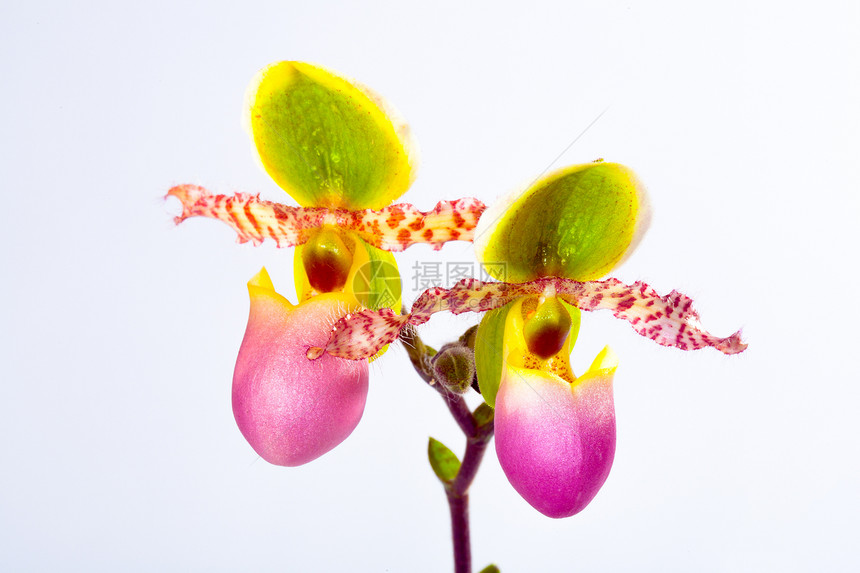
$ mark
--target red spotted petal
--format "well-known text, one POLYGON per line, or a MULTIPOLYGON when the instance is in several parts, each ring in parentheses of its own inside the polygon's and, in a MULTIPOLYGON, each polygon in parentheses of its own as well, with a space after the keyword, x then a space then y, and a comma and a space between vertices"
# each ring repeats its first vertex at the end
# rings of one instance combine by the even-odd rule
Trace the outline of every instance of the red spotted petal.
POLYGON ((325 352, 333 356, 356 360, 373 356, 385 346, 397 340, 401 331, 410 321, 410 315, 398 315, 387 307, 377 311, 367 309, 347 315, 338 321, 332 329, 332 334, 325 348, 319 347, 313 347, 308 350, 307 356, 311 359, 319 358, 325 352))
POLYGON ((179 198, 184 211, 175 219, 177 224, 190 217, 201 216, 217 219, 229 225, 237 233, 240 244, 249 241, 258 246, 267 238, 273 240, 280 248, 301 245, 307 241, 312 231, 325 225, 333 226, 356 233, 367 243, 383 250, 397 252, 419 243, 429 244, 438 250, 445 242, 457 240, 471 241, 478 221, 486 206, 476 199, 468 198, 439 202, 433 210, 424 212, 409 204, 396 204, 377 210, 369 209, 358 211, 312 207, 292 207, 261 199, 257 196, 240 193, 231 196, 214 194, 199 186, 187 184, 170 188, 167 195, 179 198))
MULTIPOLYGON (((538 295, 557 296, 582 310, 591 311, 601 309, 611 310, 616 317, 628 321, 636 332, 664 346, 671 346, 684 350, 712 347, 726 354, 735 354, 747 349, 739 331, 725 338, 714 336, 702 329, 698 314, 692 307, 692 299, 674 290, 668 295, 662 296, 644 282, 638 281, 631 285, 626 285, 614 278, 598 281, 581 282, 554 277, 550 277, 524 283, 484 282, 474 279, 463 279, 450 289, 435 287, 424 292, 413 305, 411 313, 397 316, 390 311, 366 311, 343 318, 336 324, 325 351, 335 356, 354 360, 371 356, 380 348, 396 339, 401 329, 408 324, 416 325, 423 324, 436 312, 447 311, 457 314, 468 312, 482 312, 498 308, 520 297, 538 295)), ((323 349, 311 349, 316 356, 321 356, 323 349)))
POLYGON ((473 198, 463 198, 453 201, 441 201, 430 212, 422 212, 410 204, 397 204, 375 211, 369 209, 352 213, 353 221, 349 228, 358 233, 361 238, 370 244, 384 250, 396 252, 401 251, 414 244, 431 244, 435 250, 439 250, 446 242, 455 240, 472 241, 474 236, 474 230, 486 206, 480 201, 473 198))

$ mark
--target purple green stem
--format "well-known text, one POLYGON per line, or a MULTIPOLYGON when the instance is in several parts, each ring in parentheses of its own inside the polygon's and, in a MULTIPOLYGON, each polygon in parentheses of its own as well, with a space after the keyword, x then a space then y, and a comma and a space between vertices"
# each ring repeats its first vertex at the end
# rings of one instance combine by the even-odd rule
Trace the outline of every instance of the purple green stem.
POLYGON ((471 573, 471 558, 469 525, 468 504, 468 495, 458 495, 450 489, 446 487, 446 493, 451 517, 454 558, 455 565, 454 569, 455 573, 471 573))
POLYGON ((494 422, 491 417, 480 425, 461 395, 449 391, 440 383, 434 380, 430 360, 437 352, 424 344, 413 330, 400 337, 413 365, 421 378, 437 391, 445 401, 450 412, 467 439, 466 450, 456 477, 452 480, 444 482, 445 490, 451 517, 453 549, 454 553, 455 573, 471 573, 471 554, 468 501, 468 491, 477 473, 487 447, 494 434, 494 422))
MULTIPOLYGON (((476 428, 472 435, 467 435, 467 442, 466 451, 458 473, 454 480, 446 485, 445 489, 451 516, 455 569, 455 573, 471 573, 471 556, 469 523, 468 490, 474 479, 493 433, 493 421, 489 422, 483 426, 476 428)), ((470 412, 470 417, 474 428, 474 419, 470 412)), ((464 402, 462 398, 458 396, 459 402, 464 402)))
POLYGON ((474 418, 465 401, 461 396, 448 392, 439 382, 432 385, 447 403, 447 405, 453 417, 467 438, 475 434, 476 430, 476 426, 474 418))

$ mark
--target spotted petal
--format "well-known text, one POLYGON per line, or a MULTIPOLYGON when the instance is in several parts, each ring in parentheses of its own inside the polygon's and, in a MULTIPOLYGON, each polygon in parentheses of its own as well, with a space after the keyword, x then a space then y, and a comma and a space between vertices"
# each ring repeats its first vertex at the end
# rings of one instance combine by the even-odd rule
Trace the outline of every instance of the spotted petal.
POLYGON ((391 344, 407 324, 422 325, 436 312, 449 311, 455 314, 493 310, 523 296, 558 296, 566 302, 584 311, 610 309, 616 317, 628 321, 636 332, 664 346, 671 346, 684 350, 712 347, 726 354, 736 354, 746 349, 747 344, 742 341, 740 331, 724 338, 711 335, 701 327, 698 314, 692 307, 692 299, 674 290, 668 295, 662 296, 644 282, 637 281, 632 285, 626 285, 614 278, 598 281, 580 282, 554 276, 523 283, 482 282, 475 279, 463 279, 450 289, 435 287, 424 292, 413 305, 410 313, 395 317, 391 311, 362 311, 339 320, 327 345, 310 351, 309 356, 318 356, 325 352, 348 359, 360 359, 374 354, 383 344, 391 344))
POLYGON ((303 206, 338 207, 353 209, 380 208, 390 203, 407 190, 415 175, 416 152, 407 126, 381 98, 366 88, 319 67, 299 62, 280 62, 271 65, 260 72, 248 89, 249 127, 264 167, 276 182, 303 206))
POLYGON ((260 199, 256 196, 240 193, 231 196, 214 194, 197 185, 183 184, 171 188, 167 194, 180 200, 184 211, 174 220, 179 223, 190 217, 200 216, 217 219, 229 225, 237 234, 239 243, 249 242, 259 246, 268 237, 280 247, 289 247, 304 244, 317 229, 327 226, 353 232, 368 244, 386 251, 399 252, 415 244, 429 244, 438 251, 446 241, 472 241, 479 218, 486 207, 480 201, 470 198, 439 202, 431 211, 423 212, 409 204, 397 204, 374 210, 370 209, 356 211, 315 207, 305 208, 288 206, 260 199))

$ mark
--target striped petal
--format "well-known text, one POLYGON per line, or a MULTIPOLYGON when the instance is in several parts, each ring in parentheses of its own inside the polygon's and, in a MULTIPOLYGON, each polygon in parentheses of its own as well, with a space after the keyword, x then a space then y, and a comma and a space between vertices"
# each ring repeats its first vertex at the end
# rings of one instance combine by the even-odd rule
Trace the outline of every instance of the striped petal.
POLYGON ((449 240, 471 241, 479 219, 486 206, 476 199, 468 198, 439 202, 432 210, 424 212, 409 204, 395 204, 377 210, 369 209, 355 211, 317 207, 292 207, 261 199, 257 196, 240 193, 231 196, 214 194, 197 185, 185 184, 172 187, 167 194, 180 200, 183 210, 175 219, 177 224, 188 218, 197 216, 217 219, 229 225, 237 234, 239 243, 249 242, 259 246, 265 239, 271 239, 280 247, 290 247, 304 244, 311 236, 314 230, 327 226, 353 232, 370 245, 386 251, 399 252, 415 244, 428 244, 438 251, 449 240))

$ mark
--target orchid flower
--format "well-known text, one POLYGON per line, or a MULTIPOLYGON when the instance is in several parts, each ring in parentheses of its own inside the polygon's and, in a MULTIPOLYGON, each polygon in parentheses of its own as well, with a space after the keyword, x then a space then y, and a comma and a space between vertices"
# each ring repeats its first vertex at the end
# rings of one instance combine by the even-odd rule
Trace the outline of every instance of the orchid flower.
POLYGON ((416 172, 416 150, 407 126, 381 98, 367 89, 317 66, 296 62, 280 62, 263 69, 249 87, 246 122, 265 170, 300 206, 287 206, 242 193, 231 196, 213 194, 198 185, 179 185, 167 192, 183 204, 177 223, 195 215, 223 220, 236 231, 240 243, 249 241, 257 245, 269 237, 280 247, 295 246, 294 276, 299 303, 296 307, 276 292, 265 268, 248 283, 251 305, 249 320, 234 370, 232 400, 235 419, 245 438, 259 455, 273 464, 293 466, 313 460, 342 442, 354 430, 363 412, 368 389, 368 361, 384 351, 384 346, 355 362, 331 356, 318 362, 307 359, 307 349, 325 344, 334 321, 353 311, 400 307, 400 276, 391 251, 400 251, 414 243, 428 243, 438 250, 447 240, 470 240, 484 204, 472 199, 441 203, 427 213, 407 204, 389 205, 410 187, 416 172))
MULTIPOLYGON (((496 451, 500 464, 513 487, 535 508, 549 517, 568 517, 584 509, 607 479, 614 457, 616 438, 612 381, 619 361, 610 348, 605 346, 582 377, 574 376, 569 357, 579 332, 581 311, 557 294, 554 283, 548 281, 540 295, 523 296, 485 315, 478 329, 475 356, 486 402, 495 406, 496 451)), ((475 246, 480 261, 505 263, 486 267, 496 277, 522 283, 550 276, 585 281, 600 277, 631 253, 649 225, 648 201, 645 191, 632 172, 621 165, 594 163, 564 169, 536 182, 526 193, 502 202, 488 215, 475 246), (516 232, 527 227, 535 232, 516 232)))
POLYGON ((704 331, 688 297, 675 291, 663 296, 641 281, 628 286, 613 278, 599 280, 632 253, 649 224, 648 200, 643 186, 628 167, 603 161, 569 167, 547 175, 489 210, 477 199, 442 201, 426 213, 409 204, 390 204, 408 189, 416 173, 416 151, 407 127, 383 100, 366 88, 314 65, 283 61, 262 70, 249 89, 246 122, 265 170, 300 206, 287 206, 246 194, 216 195, 197 185, 178 185, 168 192, 183 204, 177 223, 195 215, 218 219, 234 229, 240 243, 272 240, 280 247, 296 247, 293 263, 298 305, 277 293, 264 267, 248 284, 251 311, 233 376, 232 398, 235 421, 254 450, 270 463, 287 466, 302 465, 328 452, 349 436, 362 417, 368 390, 368 365, 404 332, 406 350, 419 375, 442 395, 467 441, 462 463, 448 447, 431 437, 427 449, 431 467, 443 483, 451 514, 456 573, 471 572, 467 493, 493 434, 501 467, 515 490, 539 512, 558 519, 583 511, 604 484, 613 463, 616 441, 612 382, 619 360, 607 345, 583 374, 575 376, 569 359, 580 329, 581 311, 606 309, 658 344, 688 350, 711 347, 730 355, 746 349, 739 331, 723 339, 704 331), (438 287, 423 292, 405 314, 401 309, 399 271, 391 253, 421 242, 438 249, 450 240, 474 241, 477 257, 495 282, 465 278, 449 289, 438 287), (440 311, 485 313, 479 325, 437 351, 424 345, 413 328, 440 311), (472 412, 461 395, 471 387, 479 390, 485 402, 472 412))
POLYGON ((451 289, 433 288, 420 295, 409 314, 397 315, 387 309, 361 311, 338 321, 326 346, 309 349, 309 357, 320 357, 326 354, 354 359, 374 353, 379 346, 394 341, 405 326, 425 323, 434 312, 487 312, 478 329, 475 347, 477 379, 486 404, 495 408, 496 451, 501 465, 513 487, 534 507, 549 517, 566 517, 581 511, 593 498, 608 476, 615 452, 615 420, 612 383, 618 360, 607 346, 582 376, 575 376, 568 360, 579 330, 581 310, 608 309, 631 324, 636 331, 662 345, 688 350, 711 346, 729 355, 746 349, 739 332, 722 339, 703 331, 689 298, 675 291, 664 297, 642 282, 626 285, 615 279, 597 280, 629 256, 641 238, 649 221, 646 191, 630 169, 617 164, 598 162, 564 168, 535 182, 526 190, 484 212, 475 234, 476 254, 492 277, 506 282, 483 282, 466 278, 451 289))

